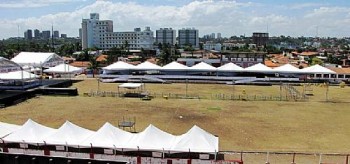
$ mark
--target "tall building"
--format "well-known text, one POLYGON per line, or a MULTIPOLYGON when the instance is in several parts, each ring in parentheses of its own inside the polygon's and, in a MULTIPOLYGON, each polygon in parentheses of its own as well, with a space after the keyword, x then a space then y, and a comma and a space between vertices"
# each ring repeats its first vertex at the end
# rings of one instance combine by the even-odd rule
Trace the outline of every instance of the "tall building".
POLYGON ((47 31, 42 31, 42 38, 45 39, 50 39, 51 37, 51 31, 49 30, 45 30, 47 31))
POLYGON ((192 28, 188 28, 186 29, 182 29, 178 30, 178 38, 179 46, 182 47, 189 45, 193 45, 191 46, 198 48, 199 46, 199 34, 197 29, 192 28))
POLYGON ((38 39, 41 38, 40 33, 41 32, 37 29, 35 29, 34 32, 34 38, 38 39))
POLYGON ((106 34, 108 33, 112 33, 113 31, 113 22, 110 20, 99 20, 99 14, 97 13, 91 13, 90 15, 90 19, 83 19, 82 22, 82 38, 81 36, 82 42, 82 47, 83 49, 90 48, 97 46, 96 47, 100 48, 101 43, 104 39, 106 34))
POLYGON ((253 43, 257 45, 258 46, 266 46, 267 43, 269 38, 269 34, 267 33, 263 33, 255 32, 254 34, 253 32, 252 40, 253 38, 253 43))
POLYGON ((90 19, 82 19, 82 47, 83 49, 95 47, 103 49, 109 49, 115 47, 121 47, 127 43, 129 49, 134 49, 138 50, 142 48, 145 49, 153 49, 154 37, 153 31, 151 31, 150 27, 146 27, 142 32, 141 28, 135 28, 134 31, 124 32, 113 32, 113 22, 110 20, 99 20, 99 13, 90 13, 90 19))
POLYGON ((61 34, 61 38, 67 38, 67 34, 61 34))
POLYGON ((24 38, 27 40, 32 40, 33 36, 32 34, 32 30, 28 29, 28 30, 24 32, 24 38))
POLYGON ((212 33, 210 36, 211 39, 215 39, 215 33, 212 33))
POLYGON ((222 37, 221 38, 221 33, 217 33, 217 39, 221 39, 222 37))
POLYGON ((161 28, 158 30, 156 30, 156 43, 166 44, 175 45, 176 43, 176 31, 171 28, 161 28))
POLYGON ((82 28, 79 28, 79 39, 82 39, 82 28))
POLYGON ((55 38, 59 38, 59 31, 53 31, 53 37, 55 38))

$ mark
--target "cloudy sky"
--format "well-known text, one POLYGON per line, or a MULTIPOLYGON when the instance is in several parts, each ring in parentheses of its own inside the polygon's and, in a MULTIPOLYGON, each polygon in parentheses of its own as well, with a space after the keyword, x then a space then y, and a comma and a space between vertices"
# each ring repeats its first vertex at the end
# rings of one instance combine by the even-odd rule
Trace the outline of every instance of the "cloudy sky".
POLYGON ((223 36, 242 35, 251 36, 252 32, 269 32, 271 36, 315 36, 346 37, 350 36, 350 0, 239 0, 133 0, 0 0, 0 39, 18 36, 23 36, 23 32, 27 29, 35 29, 44 30, 51 29, 52 23, 55 29, 72 37, 78 35, 78 30, 81 25, 81 18, 89 18, 89 13, 94 12, 100 13, 100 19, 109 19, 114 21, 114 31, 128 31, 132 30, 136 27, 142 27, 149 26, 154 30, 163 27, 171 27, 177 29, 181 28, 194 27, 199 29, 200 36, 207 34, 221 32, 223 36))

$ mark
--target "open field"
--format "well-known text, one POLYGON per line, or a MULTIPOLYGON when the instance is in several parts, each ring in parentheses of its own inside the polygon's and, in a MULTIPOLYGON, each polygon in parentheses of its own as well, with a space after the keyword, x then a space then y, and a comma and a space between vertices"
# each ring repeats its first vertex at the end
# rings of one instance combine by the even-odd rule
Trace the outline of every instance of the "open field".
MULTIPOLYGON (((209 84, 188 84, 188 94, 199 95, 208 99, 169 99, 157 98, 150 101, 145 101, 135 98, 93 97, 85 97, 81 95, 91 90, 97 90, 98 84, 96 80, 86 80, 73 85, 79 89, 80 96, 75 97, 43 96, 37 97, 17 105, 0 110, 0 121, 18 124, 23 124, 29 117, 42 124, 58 128, 66 119, 83 127, 96 130, 107 121, 115 125, 124 117, 136 117, 136 127, 139 132, 151 123, 161 129, 174 134, 180 134, 185 132, 195 124, 220 137, 220 148, 223 152, 227 150, 260 151, 287 151, 333 153, 347 153, 350 149, 350 106, 350 87, 342 88, 335 86, 329 87, 328 98, 329 102, 326 102, 326 88, 317 86, 313 87, 313 95, 308 102, 278 101, 227 101, 210 99, 212 94, 238 94, 245 90, 247 94, 268 95, 280 95, 280 86, 236 86, 209 84)), ((146 84, 146 90, 152 93, 164 93, 185 94, 186 84, 146 84)), ((100 91, 117 91, 117 84, 100 83, 100 91)), ((301 91, 302 87, 296 87, 301 91)))

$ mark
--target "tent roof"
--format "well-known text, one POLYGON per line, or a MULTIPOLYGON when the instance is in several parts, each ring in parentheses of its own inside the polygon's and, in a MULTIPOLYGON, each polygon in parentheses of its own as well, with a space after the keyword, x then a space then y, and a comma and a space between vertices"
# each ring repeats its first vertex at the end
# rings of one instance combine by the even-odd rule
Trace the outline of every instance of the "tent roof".
POLYGON ((274 71, 282 73, 300 73, 301 71, 301 70, 297 68, 290 64, 287 64, 280 66, 273 69, 274 71))
POLYGON ((82 68, 75 67, 68 64, 63 63, 61 64, 60 64, 54 67, 50 67, 49 69, 44 70, 44 72, 51 73, 78 73, 82 72, 82 68))
POLYGON ((316 73, 321 74, 335 74, 335 72, 327 68, 321 66, 317 64, 309 67, 307 67, 302 69, 302 72, 305 73, 318 74, 316 73))
POLYGON ((133 69, 135 66, 128 63, 126 63, 122 61, 119 61, 114 63, 110 65, 107 65, 109 66, 103 68, 103 69, 108 70, 124 70, 133 69))
POLYGON ((44 138, 52 134, 56 131, 56 129, 50 128, 37 123, 30 119, 22 126, 22 127, 5 137, 4 136, 4 141, 7 142, 16 142, 35 143, 39 143, 43 144, 44 142, 44 138))
POLYGON ((18 64, 14 62, 3 57, 0 57, 0 69, 4 68, 13 67, 20 67, 18 68, 22 67, 18 64))
POLYGON ((201 62, 197 64, 189 68, 189 69, 193 70, 208 71, 215 71, 218 69, 204 62, 201 62))
POLYGON ((162 67, 159 66, 150 62, 146 61, 142 63, 141 63, 134 67, 137 69, 144 70, 160 70, 162 67))
POLYGON ((133 89, 141 87, 143 84, 141 83, 125 83, 121 84, 117 87, 122 88, 133 89))
POLYGON ((217 68, 219 71, 240 71, 244 70, 243 68, 231 62, 229 63, 228 63, 217 68))
POLYGON ((259 63, 254 65, 253 65, 244 69, 245 71, 254 72, 271 72, 272 70, 272 69, 261 63, 259 63))
POLYGON ((168 64, 163 66, 162 69, 165 70, 188 70, 189 67, 179 63, 175 61, 172 62, 168 64))
POLYGON ((74 145, 79 145, 81 141, 87 138, 93 134, 94 132, 90 130, 80 127, 68 121, 66 121, 62 126, 53 133, 45 138, 44 137, 44 141, 48 144, 56 145, 54 144, 62 145, 67 145, 65 144, 74 145))
POLYGON ((172 151, 189 152, 187 151, 193 152, 214 153, 218 151, 219 151, 219 138, 205 131, 199 127, 195 125, 186 133, 178 137, 176 142, 172 148, 172 151))
POLYGON ((50 53, 32 52, 21 52, 13 58, 10 60, 12 61, 19 64, 20 65, 26 65, 37 66, 41 67, 42 66, 52 62, 64 62, 64 61, 61 57, 54 53, 50 53))
POLYGON ((38 78, 39 76, 36 75, 25 71, 21 71, 22 70, 18 71, 4 73, 0 73, 0 79, 5 80, 23 80, 21 79, 25 80, 38 78))
POLYGON ((126 147, 127 144, 134 134, 127 132, 116 127, 107 122, 96 132, 83 141, 81 143, 82 146, 90 146, 92 143, 92 146, 96 147, 109 148, 122 148, 126 147))
POLYGON ((170 150, 172 146, 175 141, 176 137, 173 135, 163 131, 151 124, 143 131, 135 135, 130 142, 128 146, 130 146, 128 148, 136 149, 138 148, 142 150, 170 150))
POLYGON ((0 138, 2 138, 15 131, 19 129, 22 126, 11 124, 0 122, 0 138))

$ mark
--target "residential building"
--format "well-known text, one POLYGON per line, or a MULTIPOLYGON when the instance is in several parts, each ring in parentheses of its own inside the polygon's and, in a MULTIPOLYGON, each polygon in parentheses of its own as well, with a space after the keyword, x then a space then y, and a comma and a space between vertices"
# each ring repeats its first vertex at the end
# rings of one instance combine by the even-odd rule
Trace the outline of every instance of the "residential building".
POLYGON ((222 39, 221 33, 217 33, 217 39, 222 39))
POLYGON ((67 34, 61 34, 61 38, 67 38, 67 34))
POLYGON ((222 45, 219 43, 207 42, 203 45, 205 51, 206 50, 213 50, 221 52, 222 45))
MULTIPOLYGON (((266 53, 264 52, 233 52, 227 51, 225 52, 221 52, 222 56, 221 58, 222 62, 226 61, 231 62, 244 68, 260 63, 264 64, 266 53)), ((224 62, 223 64, 225 64, 224 62)))
POLYGON ((37 29, 35 29, 34 32, 34 38, 38 39, 41 38, 40 31, 37 29))
POLYGON ((53 31, 53 37, 55 38, 59 38, 59 31, 53 31))
POLYGON ((178 42, 180 47, 183 47, 191 45, 192 47, 197 48, 199 47, 199 33, 197 29, 191 28, 186 28, 188 29, 183 28, 183 29, 178 30, 178 42))
POLYGON ((255 32, 254 34, 253 32, 252 40, 253 38, 253 43, 257 45, 258 46, 265 46, 267 43, 269 38, 269 34, 267 33, 263 33, 255 32))
POLYGON ((156 43, 166 44, 175 45, 176 43, 176 31, 171 28, 161 28, 158 30, 156 30, 156 43))
POLYGON ((27 40, 32 40, 33 36, 32 34, 32 30, 28 29, 28 30, 24 32, 24 38, 27 40))
POLYGON ((42 31, 42 38, 45 39, 50 39, 51 37, 51 31, 49 30, 45 30, 47 31, 42 31))
POLYGON ((134 31, 126 32, 113 32, 113 21, 109 20, 99 20, 99 13, 90 13, 90 19, 83 19, 82 22, 82 47, 83 49, 95 47, 103 49, 109 49, 114 47, 118 47, 127 46, 128 49, 133 49, 137 50, 144 49, 153 49, 154 37, 153 31, 151 31, 150 27, 146 27, 142 32, 141 28, 135 28, 134 31))

